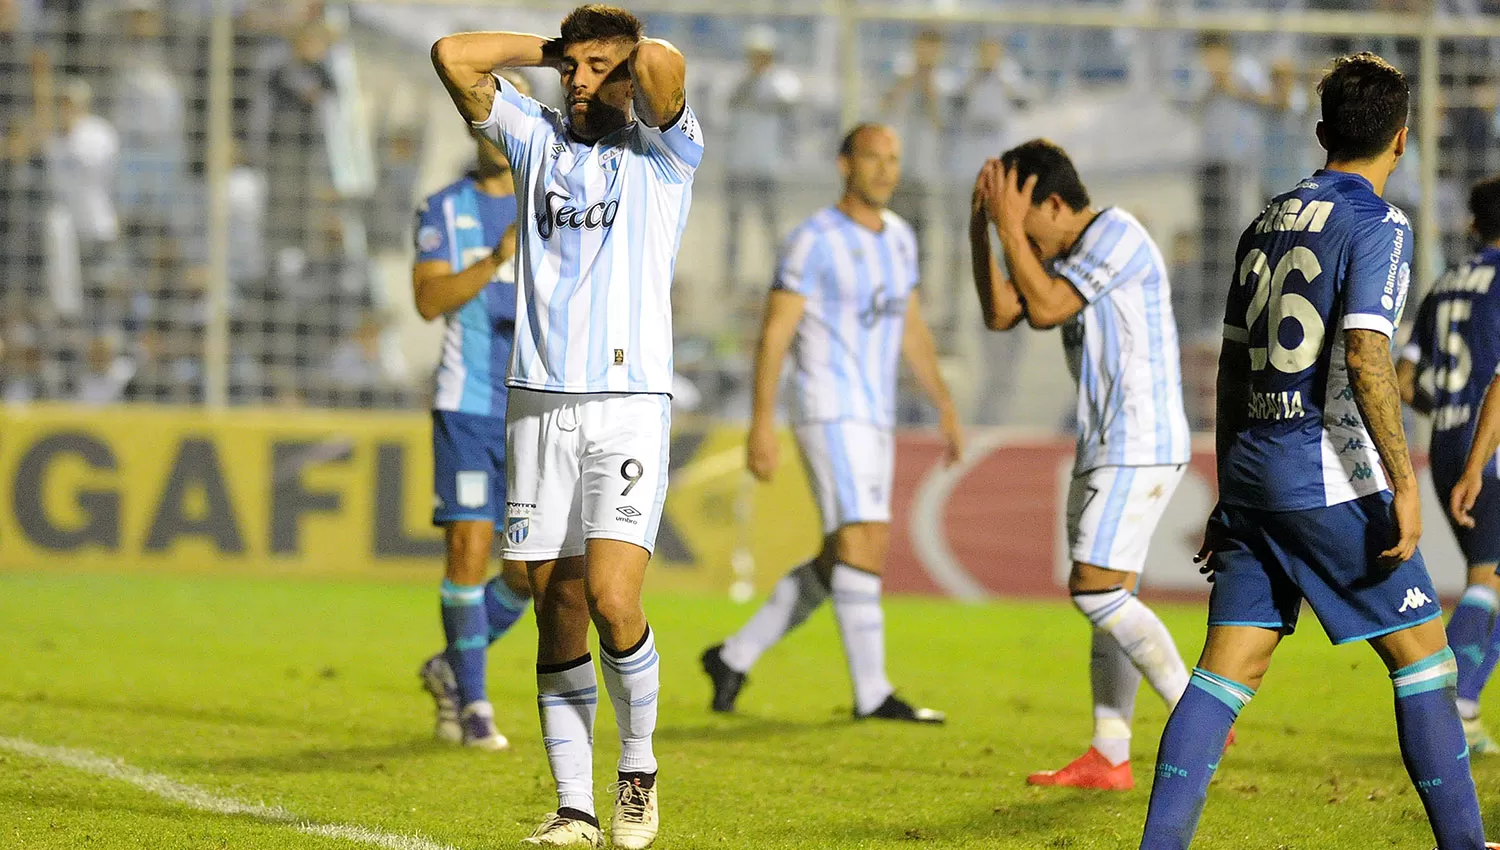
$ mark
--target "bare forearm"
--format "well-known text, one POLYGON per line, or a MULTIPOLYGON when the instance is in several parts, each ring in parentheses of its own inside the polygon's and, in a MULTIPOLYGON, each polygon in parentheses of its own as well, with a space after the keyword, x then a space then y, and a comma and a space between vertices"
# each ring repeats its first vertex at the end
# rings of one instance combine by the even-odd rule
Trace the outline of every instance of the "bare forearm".
POLYGON ((992 330, 1007 330, 1015 326, 1024 315, 1024 310, 1012 283, 1002 275, 991 247, 987 220, 982 213, 971 215, 970 233, 972 269, 978 297, 986 326, 992 330))
POLYGON ((657 39, 642 39, 636 46, 629 59, 629 67, 636 90, 636 106, 641 118, 652 127, 661 127, 673 120, 681 113, 685 105, 685 59, 671 43, 657 39))
POLYGON ((1078 311, 1070 302, 1078 297, 1068 284, 1060 282, 1049 274, 1033 252, 1023 232, 1000 229, 1000 239, 1011 281, 1021 299, 1027 306, 1027 315, 1034 326, 1051 327, 1061 323, 1078 311))
POLYGON ((1401 417, 1401 396, 1387 337, 1375 331, 1353 329, 1346 332, 1346 364, 1355 402, 1392 485, 1398 492, 1414 488, 1416 483, 1401 417))
POLYGON ((752 403, 752 426, 758 425, 769 426, 774 418, 783 361, 789 341, 779 339, 763 331, 757 350, 754 371, 752 403))
POLYGON ((414 281, 415 302, 419 313, 424 319, 429 320, 462 306, 474 298, 493 278, 502 262, 493 254, 479 260, 459 273, 428 277, 414 281))
POLYGON ((1479 475, 1500 448, 1500 377, 1495 377, 1485 395, 1476 432, 1466 464, 1465 475, 1479 475))
POLYGON ((460 111, 472 121, 482 121, 488 116, 496 95, 496 85, 491 75, 494 70, 510 67, 555 67, 558 55, 554 41, 537 35, 505 32, 472 32, 451 35, 438 40, 433 46, 431 55, 434 66, 460 111))
POLYGON ((908 327, 904 347, 905 358, 914 376, 928 398, 943 414, 952 413, 952 400, 940 370, 937 352, 930 331, 924 322, 919 322, 916 327, 908 327))

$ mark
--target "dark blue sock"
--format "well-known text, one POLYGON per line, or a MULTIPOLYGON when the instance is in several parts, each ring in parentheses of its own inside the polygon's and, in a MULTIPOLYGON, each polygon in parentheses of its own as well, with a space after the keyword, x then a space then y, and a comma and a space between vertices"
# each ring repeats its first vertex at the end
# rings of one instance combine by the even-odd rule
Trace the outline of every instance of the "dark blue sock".
POLYGON ((502 576, 496 576, 485 585, 484 604, 488 626, 488 642, 491 644, 500 638, 521 618, 530 602, 529 597, 518 595, 505 583, 502 576))
POLYGON ((1491 651, 1491 637, 1494 627, 1498 596, 1491 588, 1481 585, 1470 585, 1465 591, 1447 625, 1447 640, 1457 662, 1457 698, 1476 701, 1494 664, 1493 659, 1486 665, 1486 657, 1491 651))
POLYGON ((1209 783, 1222 757, 1227 736, 1241 710, 1255 694, 1254 689, 1195 667, 1186 691, 1172 713, 1162 736, 1144 833, 1140 847, 1144 850, 1185 850, 1191 843, 1205 803, 1209 783))
POLYGON ((1390 674, 1395 688, 1395 710, 1401 751, 1407 771, 1422 801, 1440 850, 1484 850, 1484 834, 1474 783, 1471 775, 1468 749, 1455 702, 1457 666, 1452 649, 1448 648, 1390 674))
POLYGON ((460 585, 444 579, 441 590, 442 618, 447 645, 445 655, 453 671, 457 684, 460 708, 473 702, 486 699, 485 674, 485 651, 489 644, 483 585, 460 585))
MULTIPOLYGON (((1477 703, 1478 695, 1484 688, 1500 660, 1500 618, 1496 618, 1491 631, 1488 648, 1484 660, 1473 673, 1472 683, 1475 688, 1475 694, 1473 698, 1477 703)), ((1463 698, 1463 691, 1460 689, 1460 698, 1463 698)))

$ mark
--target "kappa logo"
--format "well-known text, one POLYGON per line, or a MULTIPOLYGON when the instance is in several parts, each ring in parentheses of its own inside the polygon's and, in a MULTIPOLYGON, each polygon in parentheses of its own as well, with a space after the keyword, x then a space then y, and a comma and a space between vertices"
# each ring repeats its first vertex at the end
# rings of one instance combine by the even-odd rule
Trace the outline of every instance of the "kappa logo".
POLYGON ((1415 610, 1431 603, 1431 598, 1426 595, 1424 591, 1417 587, 1411 587, 1406 590, 1403 603, 1397 613, 1404 613, 1411 610, 1415 610))

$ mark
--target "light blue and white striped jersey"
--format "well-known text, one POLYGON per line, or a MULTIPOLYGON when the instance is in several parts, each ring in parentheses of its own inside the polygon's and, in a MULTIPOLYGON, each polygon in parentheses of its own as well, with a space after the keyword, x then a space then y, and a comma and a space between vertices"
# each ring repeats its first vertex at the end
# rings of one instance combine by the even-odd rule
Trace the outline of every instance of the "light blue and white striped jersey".
POLYGON ((1099 213, 1068 252, 1053 262, 1052 273, 1071 282, 1088 305, 1062 328, 1069 367, 1080 388, 1077 410, 1079 434, 1075 472, 1081 473, 1101 466, 1143 466, 1187 463, 1190 456, 1190 432, 1183 404, 1179 343, 1165 263, 1153 239, 1132 215, 1113 207, 1099 213))
POLYGON ((693 177, 703 153, 702 132, 690 107, 666 130, 634 122, 590 145, 575 140, 561 114, 518 92, 508 81, 496 76, 498 90, 490 116, 474 126, 499 145, 512 165, 522 225, 518 234, 518 317, 507 385, 537 390, 576 393, 614 392, 671 394, 673 372, 670 291, 678 249, 690 206, 693 177))
POLYGON ((787 240, 773 288, 805 296, 805 309, 792 344, 793 368, 790 380, 792 421, 798 424, 834 421, 856 421, 894 428, 898 369, 908 300, 919 279, 917 245, 912 227, 895 213, 883 212, 883 229, 877 233, 859 225, 834 206, 817 212, 796 228, 787 240))

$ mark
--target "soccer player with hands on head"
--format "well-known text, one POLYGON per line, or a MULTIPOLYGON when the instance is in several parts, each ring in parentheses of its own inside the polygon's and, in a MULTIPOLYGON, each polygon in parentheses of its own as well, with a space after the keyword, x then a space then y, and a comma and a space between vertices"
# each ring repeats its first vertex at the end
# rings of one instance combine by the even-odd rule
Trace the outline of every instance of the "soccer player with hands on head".
POLYGON ((1404 401, 1433 418, 1428 461, 1439 503, 1451 507, 1450 525, 1468 566, 1467 586, 1445 630, 1457 664, 1457 704, 1471 754, 1500 754, 1500 748, 1480 720, 1479 697, 1500 658, 1500 632, 1495 627, 1500 598, 1500 488, 1481 486, 1496 479, 1495 442, 1488 441, 1482 404, 1500 408, 1494 393, 1486 394, 1500 364, 1500 287, 1493 286, 1500 267, 1500 177, 1474 185, 1469 197, 1473 233, 1481 245, 1479 251, 1441 276, 1421 306, 1412 336, 1397 367, 1404 401))
POLYGON ((1060 770, 1032 773, 1029 784, 1125 790, 1134 786, 1129 760, 1134 703, 1143 676, 1169 707, 1176 704, 1187 688, 1188 672, 1171 636, 1157 615, 1135 595, 1152 534, 1184 473, 1190 454, 1190 436, 1182 398, 1179 347, 1165 262, 1150 235, 1132 215, 1115 207, 1096 210, 1068 155, 1054 143, 1037 138, 985 163, 976 180, 971 208, 970 237, 975 282, 984 319, 990 330, 1007 331, 1026 321, 1038 329, 1061 327, 1069 369, 1078 387, 1078 445, 1068 497, 1067 531, 1072 567, 1068 583, 1070 598, 1092 627, 1091 674, 1094 732, 1090 750, 1060 770), (1003 273, 990 244, 992 226, 999 238, 1009 276, 1003 273))
POLYGON ((1455 703, 1458 666, 1447 643, 1435 592, 1416 544, 1422 528, 1417 481, 1408 453, 1391 342, 1407 296, 1413 236, 1405 214, 1380 197, 1406 146, 1409 87, 1402 73, 1371 53, 1337 59, 1320 83, 1321 115, 1316 136, 1328 154, 1325 166, 1274 199, 1241 235, 1228 291, 1217 385, 1217 456, 1219 501, 1209 520, 1202 554, 1213 577, 1206 642, 1189 686, 1163 731, 1141 849, 1182 850, 1193 839, 1230 727, 1255 694, 1282 638, 1293 631, 1305 599, 1334 644, 1367 640, 1391 673, 1400 751, 1441 850, 1479 850, 1486 846, 1464 732, 1455 703))
POLYGON ((740 631, 703 653, 701 663, 713 686, 712 710, 731 712, 750 668, 760 656, 831 598, 854 687, 854 717, 925 723, 944 723, 943 712, 916 707, 897 696, 886 675, 882 581, 890 533, 898 366, 902 356, 937 409, 950 465, 961 457, 962 439, 957 413, 939 369, 935 344, 918 304, 918 244, 910 225, 886 207, 901 176, 901 142, 889 127, 862 123, 845 136, 836 161, 845 186, 842 199, 805 220, 788 238, 767 303, 755 364, 753 412, 747 448, 747 466, 759 481, 770 481, 780 463, 774 417, 783 361, 789 349, 794 357, 791 377, 793 430, 822 519, 823 540, 819 553, 781 578, 766 603, 740 631))
POLYGON ((615 847, 644 848, 654 841, 659 828, 657 762, 653 748, 660 681, 659 659, 640 593, 661 518, 667 483, 672 379, 671 281, 703 146, 701 129, 685 100, 685 59, 671 44, 642 36, 640 20, 617 6, 589 5, 576 8, 562 21, 557 39, 511 32, 463 33, 440 39, 432 50, 434 65, 460 112, 503 151, 514 168, 518 201, 518 297, 515 339, 508 371, 508 499, 505 522, 505 557, 527 564, 539 631, 537 682, 543 739, 558 794, 558 808, 525 841, 544 846, 603 846, 603 837, 594 808, 591 749, 599 689, 587 634, 591 623, 599 633, 604 682, 614 706, 621 747, 610 836, 615 847), (509 67, 549 67, 558 71, 567 101, 562 114, 523 94, 495 71, 509 67))

